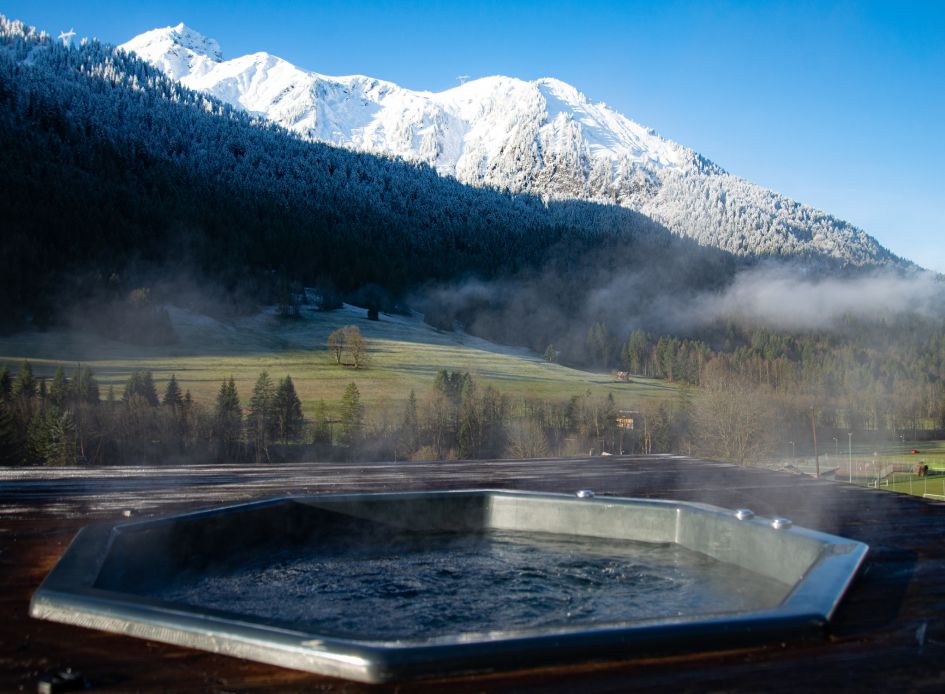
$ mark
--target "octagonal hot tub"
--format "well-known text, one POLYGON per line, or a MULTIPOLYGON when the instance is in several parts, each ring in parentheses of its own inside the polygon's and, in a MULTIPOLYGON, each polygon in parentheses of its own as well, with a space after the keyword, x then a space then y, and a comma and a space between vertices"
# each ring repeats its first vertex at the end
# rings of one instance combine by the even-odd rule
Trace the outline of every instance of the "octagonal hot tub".
POLYGON ((827 623, 868 550, 865 544, 791 526, 789 522, 692 503, 618 498, 478 490, 418 493, 340 494, 274 499, 159 519, 89 527, 81 531, 31 600, 32 616, 187 646, 313 672, 370 682, 686 650, 723 648, 814 635, 827 623))

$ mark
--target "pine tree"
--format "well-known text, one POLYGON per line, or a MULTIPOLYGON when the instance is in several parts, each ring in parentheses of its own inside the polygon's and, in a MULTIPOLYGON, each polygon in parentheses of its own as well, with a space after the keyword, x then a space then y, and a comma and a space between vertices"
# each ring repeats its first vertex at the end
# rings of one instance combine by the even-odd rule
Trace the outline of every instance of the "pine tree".
POLYGON ((28 399, 32 399, 36 394, 36 382, 34 378, 32 368, 28 361, 23 360, 21 367, 16 379, 13 384, 11 391, 12 397, 20 397, 28 399))
POLYGON ((254 457, 257 463, 268 459, 268 447, 274 428, 273 406, 275 394, 275 388, 267 372, 262 371, 255 384, 249 404, 249 411, 247 423, 249 441, 253 449, 254 457))
POLYGON ((301 404, 293 384, 291 377, 287 375, 284 379, 280 381, 276 391, 273 403, 273 408, 277 432, 283 444, 287 443, 291 440, 296 438, 301 430, 303 423, 301 404))
POLYGON ((41 465, 46 463, 46 457, 50 442, 50 421, 46 413, 41 411, 33 414, 26 428, 26 463, 33 465, 41 465))
POLYGON ((399 448, 408 455, 416 451, 419 445, 419 425, 417 401, 414 390, 411 390, 405 407, 403 423, 402 423, 399 441, 399 448))
POLYGON ((65 376, 63 367, 60 364, 55 373, 49 389, 49 399, 50 403, 56 410, 61 412, 67 405, 71 399, 71 391, 70 384, 65 376))
POLYGON ((363 434, 364 407, 361 402, 359 390, 353 381, 346 388, 341 403, 341 443, 350 448, 356 448, 360 442, 363 434))
POLYGON ((86 366, 81 369, 77 369, 72 379, 73 391, 73 395, 76 401, 91 404, 98 404, 100 401, 100 390, 99 385, 90 367, 86 366))
POLYGON ((644 330, 637 329, 630 334, 624 346, 622 358, 624 365, 631 373, 645 375, 648 347, 650 338, 644 330))
POLYGON ((175 376, 173 373, 166 386, 162 401, 162 411, 156 415, 161 424, 161 439, 174 450, 183 453, 186 446, 187 421, 180 388, 175 376))
POLYGON ((45 417, 44 435, 45 439, 42 456, 46 464, 61 466, 75 464, 77 450, 76 443, 77 437, 75 421, 71 411, 67 410, 61 413, 49 412, 45 417))
POLYGON ((175 411, 183 405, 183 401, 180 388, 176 380, 176 375, 172 374, 171 378, 167 384, 163 398, 162 404, 175 410, 175 411))
POLYGON ((464 389, 471 378, 468 372, 450 372, 444 369, 439 369, 436 374, 434 381, 434 389, 439 392, 448 399, 452 404, 457 405, 460 403, 464 389))
POLYGON ((587 361, 594 366, 601 368, 607 368, 610 366, 611 348, 611 336, 607 327, 603 321, 597 321, 589 330, 585 340, 585 345, 587 353, 587 361))
POLYGON ((156 406, 160 403, 151 371, 143 371, 135 370, 126 383, 122 399, 123 402, 128 403, 136 396, 140 398, 149 405, 156 406))
POLYGON ((233 377, 224 380, 219 390, 214 411, 213 436, 217 444, 219 458, 223 460, 229 460, 238 456, 242 424, 242 413, 238 394, 233 377))
POLYGON ((319 400, 316 404, 314 412, 312 439, 312 444, 325 444, 332 445, 331 429, 326 405, 323 400, 319 400))
POLYGON ((16 424, 16 420, 11 405, 6 401, 0 398, 0 465, 16 465, 23 462, 23 440, 16 424))
POLYGON ((197 430, 198 426, 198 415, 189 388, 184 393, 178 419, 182 440, 182 444, 185 448, 188 442, 193 437, 197 430))
POLYGON ((433 389, 448 398, 451 397, 451 384, 450 373, 445 369, 438 369, 435 375, 433 386, 433 389))
POLYGON ((5 401, 10 399, 12 388, 12 381, 8 367, 4 366, 0 371, 0 401, 5 401))
POLYGON ((156 386, 153 379, 152 371, 146 371, 143 377, 141 386, 142 394, 150 405, 156 406, 160 403, 158 396, 156 386))

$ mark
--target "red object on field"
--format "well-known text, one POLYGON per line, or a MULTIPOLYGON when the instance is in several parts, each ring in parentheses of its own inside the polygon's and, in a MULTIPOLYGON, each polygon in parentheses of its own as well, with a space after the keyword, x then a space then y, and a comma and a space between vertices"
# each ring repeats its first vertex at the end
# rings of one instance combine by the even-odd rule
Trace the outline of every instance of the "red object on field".
POLYGON ((911 452, 913 454, 918 454, 922 452, 917 449, 912 449, 911 452))

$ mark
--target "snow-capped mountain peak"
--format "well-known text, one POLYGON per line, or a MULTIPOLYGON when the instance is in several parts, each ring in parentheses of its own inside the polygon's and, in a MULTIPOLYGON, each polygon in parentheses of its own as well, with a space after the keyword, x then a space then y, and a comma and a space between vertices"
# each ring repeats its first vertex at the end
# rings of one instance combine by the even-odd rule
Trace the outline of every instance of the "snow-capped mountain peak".
POLYGON ((224 60, 222 51, 217 41, 207 38, 186 26, 182 22, 175 26, 156 29, 144 33, 121 45, 121 49, 132 52, 160 69, 171 78, 178 80, 194 74, 201 74, 210 70, 214 64, 218 64, 224 60))
POLYGON ((532 133, 538 137, 538 148, 543 162, 553 158, 620 161, 659 168, 686 169, 692 154, 601 104, 593 104, 574 87, 550 76, 531 82, 503 76, 484 77, 438 93, 407 90, 392 83, 363 76, 332 77, 304 70, 267 53, 257 53, 225 61, 217 43, 182 25, 146 32, 121 46, 191 88, 206 91, 247 111, 263 114, 287 128, 311 139, 422 161, 465 181, 503 185, 496 177, 513 166, 508 135, 532 133))
POLYGON ((185 86, 209 93, 237 107, 262 116, 306 138, 345 147, 422 162, 465 183, 534 194, 547 199, 578 199, 627 207, 647 214, 678 234, 737 254, 828 255, 855 263, 895 261, 895 257, 864 232, 840 220, 730 174, 692 150, 663 137, 601 103, 593 103, 575 87, 552 77, 529 81, 503 76, 483 77, 440 92, 413 91, 385 81, 361 75, 334 77, 305 70, 275 56, 261 52, 225 61, 218 44, 181 24, 145 33, 122 45, 185 86))

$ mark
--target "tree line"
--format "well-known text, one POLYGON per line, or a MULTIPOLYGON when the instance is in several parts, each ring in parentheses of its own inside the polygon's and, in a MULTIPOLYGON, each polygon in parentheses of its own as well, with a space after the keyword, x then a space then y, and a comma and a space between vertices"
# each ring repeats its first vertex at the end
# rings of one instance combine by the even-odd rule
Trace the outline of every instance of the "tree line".
POLYGON ((0 460, 9 465, 38 465, 154 463, 225 461, 268 461, 271 446, 298 442, 305 431, 301 405, 290 375, 276 382, 262 371, 245 406, 241 402, 232 377, 223 381, 212 407, 194 401, 189 389, 183 389, 173 374, 160 393, 150 370, 137 370, 128 377, 119 398, 111 385, 104 394, 93 372, 87 367, 77 367, 69 378, 60 366, 50 380, 35 377, 31 365, 25 361, 14 378, 6 367, 0 373, 0 460))
POLYGON ((191 462, 268 463, 290 460, 438 460, 462 458, 523 458, 610 453, 683 453, 749 464, 782 457, 789 441, 802 455, 812 452, 812 427, 820 431, 821 453, 839 447, 839 434, 892 438, 909 432, 911 409, 898 410, 890 404, 888 429, 846 427, 850 412, 836 409, 837 400, 811 387, 775 388, 764 380, 747 377, 742 364, 725 354, 712 354, 701 369, 698 388, 681 382, 674 397, 642 402, 632 410, 619 410, 613 397, 585 393, 557 401, 512 397, 464 372, 439 370, 426 393, 409 392, 402 401, 366 407, 356 382, 349 383, 338 402, 318 401, 307 418, 290 375, 275 380, 266 372, 260 373, 250 393, 241 395, 232 376, 223 380, 211 402, 197 402, 174 375, 159 389, 150 370, 132 372, 118 394, 113 386, 103 389, 89 367, 78 367, 69 375, 60 367, 51 379, 36 378, 28 362, 15 375, 5 368, 0 373, 0 461, 14 465, 127 464, 167 464, 191 462))
POLYGON ((785 450, 809 455, 815 452, 814 431, 821 437, 818 452, 837 452, 849 433, 860 441, 920 440, 945 436, 945 321, 927 316, 903 314, 866 320, 847 316, 829 330, 783 331, 726 323, 710 326, 688 337, 633 330, 620 342, 602 323, 592 327, 586 336, 586 355, 600 368, 620 368, 633 376, 666 379, 691 389, 690 407, 651 412, 651 435, 660 439, 657 449, 683 452, 698 451, 707 456, 743 463, 771 457, 783 457, 785 450))
POLYGON ((618 429, 615 399, 587 393, 558 402, 513 398, 463 372, 439 370, 429 391, 418 397, 413 390, 397 405, 367 409, 356 383, 349 384, 338 402, 318 401, 307 419, 290 375, 275 380, 266 372, 260 373, 250 393, 241 395, 232 376, 223 380, 212 402, 198 402, 174 375, 159 388, 150 370, 133 371, 118 393, 113 385, 103 389, 89 367, 77 367, 69 376, 61 366, 50 379, 36 377, 30 364, 25 361, 15 375, 5 368, 0 373, 0 460, 11 465, 153 464, 215 461, 222 463, 272 463, 285 460, 435 460, 461 458, 531 457, 638 450, 640 434, 618 429))
POLYGON ((832 331, 787 332, 761 328, 750 329, 729 323, 706 330, 701 338, 681 338, 671 335, 656 336, 641 330, 633 331, 614 352, 612 364, 619 364, 633 373, 670 379, 702 387, 709 364, 716 362, 715 371, 723 369, 753 388, 763 389, 788 401, 810 400, 816 403, 818 423, 825 427, 857 431, 882 432, 936 430, 945 429, 945 321, 913 315, 903 315, 875 320, 845 319, 832 331))

